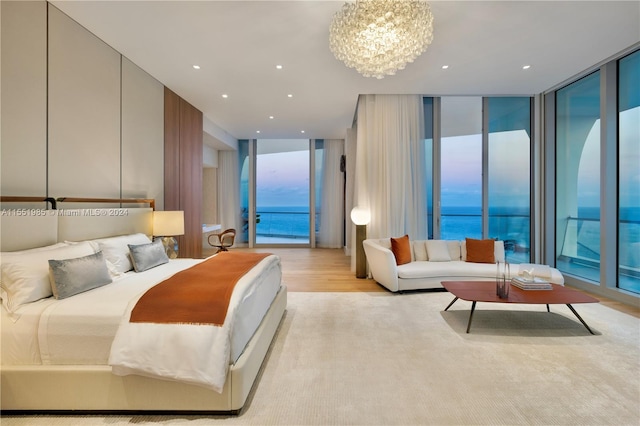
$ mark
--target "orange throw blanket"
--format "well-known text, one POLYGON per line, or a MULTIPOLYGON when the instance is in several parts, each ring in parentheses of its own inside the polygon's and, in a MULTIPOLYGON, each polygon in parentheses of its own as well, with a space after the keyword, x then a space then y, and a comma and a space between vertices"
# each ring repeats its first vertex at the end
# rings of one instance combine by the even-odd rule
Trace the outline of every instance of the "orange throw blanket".
POLYGON ((263 253, 223 252, 190 268, 177 273, 173 276, 151 288, 139 299, 131 313, 130 322, 207 324, 222 325, 225 319, 232 293, 236 284, 242 276, 271 253, 263 253))

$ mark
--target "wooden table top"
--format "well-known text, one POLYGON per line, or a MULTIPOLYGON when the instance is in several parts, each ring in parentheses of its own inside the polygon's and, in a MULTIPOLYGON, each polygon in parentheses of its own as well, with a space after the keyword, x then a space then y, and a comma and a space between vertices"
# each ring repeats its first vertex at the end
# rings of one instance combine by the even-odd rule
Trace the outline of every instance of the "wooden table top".
POLYGON ((508 299, 502 299, 497 296, 496 291, 496 285, 495 281, 443 281, 442 284, 445 289, 458 298, 469 301, 484 302, 509 303, 538 304, 563 304, 586 303, 597 303, 599 300, 591 296, 571 288, 553 284, 551 290, 523 290, 511 284, 508 299))

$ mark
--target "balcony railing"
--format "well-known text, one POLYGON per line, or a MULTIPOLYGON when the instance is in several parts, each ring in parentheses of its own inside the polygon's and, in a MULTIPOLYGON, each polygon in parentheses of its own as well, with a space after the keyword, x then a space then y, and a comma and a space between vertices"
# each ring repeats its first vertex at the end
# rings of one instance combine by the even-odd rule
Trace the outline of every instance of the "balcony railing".
MULTIPOLYGON (((557 261, 557 266, 561 271, 597 282, 600 282, 600 220, 596 218, 590 218, 568 217, 559 255, 557 261)), ((623 289, 634 292, 640 293, 640 221, 632 220, 619 220, 618 275, 618 286, 623 289)))
MULTIPOLYGON (((259 238, 274 238, 278 239, 291 240, 296 243, 309 241, 309 221, 310 213, 303 211, 298 212, 294 211, 277 211, 271 210, 267 211, 259 210, 257 214, 256 235, 259 238)), ((316 224, 319 224, 319 213, 316 213, 316 224)))

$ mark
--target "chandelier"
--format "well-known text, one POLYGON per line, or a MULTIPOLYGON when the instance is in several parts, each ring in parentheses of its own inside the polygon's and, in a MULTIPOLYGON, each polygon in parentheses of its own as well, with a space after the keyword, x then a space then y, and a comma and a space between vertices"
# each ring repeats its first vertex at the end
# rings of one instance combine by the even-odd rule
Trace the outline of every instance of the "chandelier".
POLYGON ((354 68, 365 77, 375 77, 381 80, 386 75, 395 75, 396 71, 404 69, 407 63, 410 63, 426 50, 433 38, 433 16, 429 6, 425 1, 405 0, 356 0, 355 3, 345 3, 334 16, 330 28, 330 48, 336 58, 344 62, 347 67, 354 68))

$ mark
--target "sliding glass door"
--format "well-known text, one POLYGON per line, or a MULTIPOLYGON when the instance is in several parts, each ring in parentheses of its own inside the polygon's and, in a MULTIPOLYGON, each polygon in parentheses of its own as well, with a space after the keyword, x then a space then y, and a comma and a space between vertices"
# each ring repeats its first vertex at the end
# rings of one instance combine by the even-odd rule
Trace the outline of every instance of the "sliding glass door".
POLYGON ((463 240, 467 237, 472 238, 482 238, 482 97, 442 97, 441 102, 440 185, 440 231, 442 239, 463 240))
POLYGON ((486 99, 485 104, 488 123, 488 198, 488 237, 504 240, 506 260, 515 263, 529 262, 531 249, 531 189, 531 97, 492 97, 486 99))
MULTIPOLYGON (((440 136, 438 164, 433 169, 440 169, 439 202, 440 238, 462 240, 466 238, 492 238, 504 241, 506 259, 511 262, 529 262, 531 257, 531 109, 532 98, 528 97, 444 97, 440 99, 440 136)), ((425 128, 429 128, 429 121, 425 117, 425 128)))
POLYGON ((619 60, 618 111, 618 124, 619 128, 618 147, 619 168, 618 173, 619 186, 618 191, 619 206, 618 219, 618 286, 624 290, 640 293, 640 119, 640 50, 619 60))
POLYGON ((310 182, 309 178, 310 170, 310 159, 309 140, 256 140, 256 244, 294 244, 308 245, 310 241, 310 182))
POLYGON ((559 270, 595 282, 600 281, 600 109, 600 72, 598 71, 557 91, 556 100, 556 265, 559 270))

